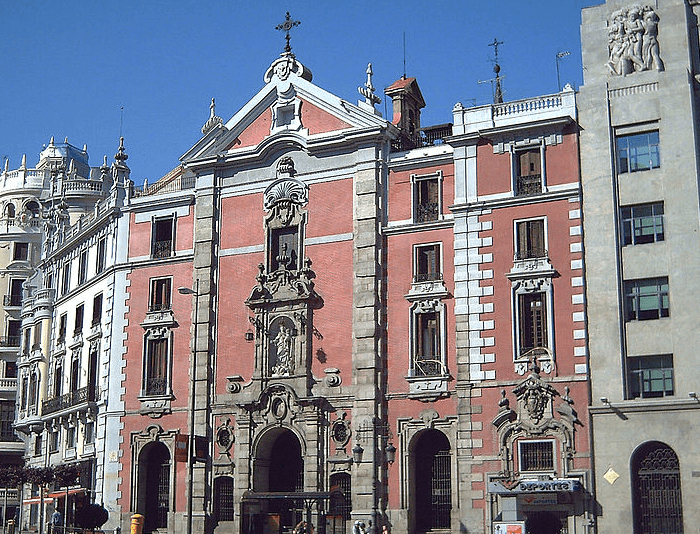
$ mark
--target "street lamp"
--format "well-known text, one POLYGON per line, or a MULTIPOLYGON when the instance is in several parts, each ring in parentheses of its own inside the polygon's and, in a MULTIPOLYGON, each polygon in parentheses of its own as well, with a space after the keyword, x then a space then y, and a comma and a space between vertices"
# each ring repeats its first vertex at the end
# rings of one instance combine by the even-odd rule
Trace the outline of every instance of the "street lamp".
POLYGON ((558 88, 559 92, 561 92, 560 71, 559 67, 559 63, 562 58, 570 55, 570 52, 566 51, 561 51, 556 54, 556 62, 557 76, 558 88))
POLYGON ((178 287, 178 293, 185 295, 192 295, 195 299, 194 328, 194 338, 192 342, 191 373, 191 379, 190 404, 189 408, 190 412, 189 429, 190 433, 188 443, 188 489, 187 512, 187 534, 192 534, 193 530, 193 490, 194 456, 195 414, 196 384, 198 323, 199 291, 199 279, 195 279, 195 289, 187 287, 178 287))

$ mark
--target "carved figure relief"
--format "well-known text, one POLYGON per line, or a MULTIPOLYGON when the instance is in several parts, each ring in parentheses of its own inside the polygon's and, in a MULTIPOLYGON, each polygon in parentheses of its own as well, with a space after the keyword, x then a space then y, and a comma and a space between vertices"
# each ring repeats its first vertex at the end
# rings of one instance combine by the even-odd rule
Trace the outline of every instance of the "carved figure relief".
POLYGON ((612 75, 625 76, 634 72, 650 70, 664 71, 664 64, 659 53, 658 30, 659 17, 651 6, 634 5, 613 12, 608 28, 609 58, 606 65, 612 75))
POLYGON ((288 376, 294 372, 293 341, 293 324, 288 318, 282 318, 273 326, 273 333, 274 337, 271 336, 270 352, 271 374, 279 376, 288 376), (277 331, 275 336, 274 332, 275 328, 277 331))

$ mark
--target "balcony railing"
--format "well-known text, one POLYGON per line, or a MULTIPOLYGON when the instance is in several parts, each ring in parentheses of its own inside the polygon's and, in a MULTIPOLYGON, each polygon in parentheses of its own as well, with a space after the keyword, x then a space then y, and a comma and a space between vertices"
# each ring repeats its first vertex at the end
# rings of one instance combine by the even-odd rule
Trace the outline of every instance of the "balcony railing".
POLYGON ((533 259, 544 258, 548 257, 548 251, 543 247, 539 247, 535 246, 516 251, 515 256, 515 260, 524 260, 533 259))
POLYGON ((167 378, 150 378, 146 380, 144 392, 146 396, 161 396, 167 393, 167 378))
POLYGON ((6 377, 4 378, 0 378, 0 392, 11 392, 17 390, 17 378, 10 378, 6 377))
POLYGON ((4 336, 0 337, 0 346, 5 347, 19 347, 21 340, 21 335, 12 335, 8 336, 4 336))
POLYGON ((147 196, 182 191, 195 188, 196 182, 196 177, 192 176, 187 176, 185 177, 178 177, 169 181, 167 178, 159 180, 151 185, 145 184, 141 187, 137 186, 134 187, 134 197, 147 196))
POLYGON ((416 207, 416 222, 423 222, 434 221, 438 220, 439 212, 439 204, 432 202, 428 202, 421 204, 416 207))
POLYGON ((153 258, 166 258, 172 256, 172 240, 162 241, 158 241, 154 242, 153 247, 153 258))
POLYGON ((418 131, 418 133, 412 136, 404 134, 400 135, 396 140, 392 141, 391 149, 395 152, 408 150, 416 148, 437 145, 445 144, 445 138, 452 135, 452 123, 444 124, 426 127, 418 131))
POLYGON ((542 189, 541 174, 532 174, 534 175, 520 176, 516 177, 516 196, 528 196, 542 193, 542 189))
POLYGON ((167 303, 150 303, 148 308, 148 312, 157 312, 169 310, 171 309, 171 306, 169 302, 167 303))
POLYGON ((20 307, 22 304, 22 294, 10 294, 4 296, 3 301, 4 306, 9 307, 20 307))
POLYGON ((428 272, 426 273, 417 273, 414 277, 414 282, 417 283, 442 280, 442 272, 428 272))
POLYGON ((42 403, 43 414, 48 414, 75 406, 87 402, 92 402, 96 400, 96 388, 93 386, 87 386, 70 392, 47 400, 42 403))

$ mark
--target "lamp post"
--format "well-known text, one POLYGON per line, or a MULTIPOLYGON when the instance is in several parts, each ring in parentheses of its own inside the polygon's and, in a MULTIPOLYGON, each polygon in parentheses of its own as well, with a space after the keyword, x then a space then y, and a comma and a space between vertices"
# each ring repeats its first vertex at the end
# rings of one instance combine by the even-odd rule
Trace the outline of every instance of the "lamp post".
POLYGON ((187 534, 192 534, 193 530, 193 495, 194 461, 195 412, 196 392, 197 355, 198 327, 199 287, 199 279, 195 279, 195 288, 183 287, 178 287, 178 293, 185 295, 192 295, 195 300, 194 327, 191 356, 191 384, 189 412, 189 424, 188 455, 187 472, 188 484, 187 515, 187 534))

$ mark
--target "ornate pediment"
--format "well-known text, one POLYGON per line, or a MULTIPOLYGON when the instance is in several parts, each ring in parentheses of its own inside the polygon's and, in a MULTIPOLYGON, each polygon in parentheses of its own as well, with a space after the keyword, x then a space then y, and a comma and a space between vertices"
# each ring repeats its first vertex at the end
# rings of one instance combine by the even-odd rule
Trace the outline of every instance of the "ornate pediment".
POLYGON ((519 412, 518 417, 521 420, 528 420, 537 426, 544 418, 552 418, 552 400, 560 394, 549 384, 543 381, 539 375, 540 369, 533 359, 531 366, 531 374, 512 391, 517 396, 519 412))

